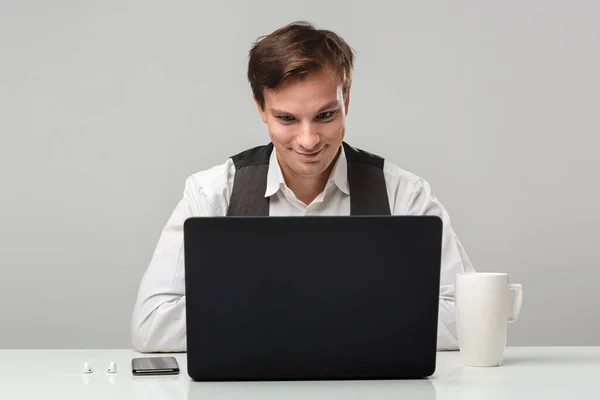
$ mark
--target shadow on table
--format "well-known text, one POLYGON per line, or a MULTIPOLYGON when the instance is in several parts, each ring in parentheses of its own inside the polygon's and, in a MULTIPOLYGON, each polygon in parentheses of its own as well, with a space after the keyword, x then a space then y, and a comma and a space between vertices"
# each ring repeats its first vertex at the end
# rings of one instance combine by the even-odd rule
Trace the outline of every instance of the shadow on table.
POLYGON ((229 398, 245 400, 255 399, 266 400, 274 400, 301 399, 305 400, 338 399, 350 400, 357 399, 363 399, 368 400, 380 398, 417 399, 436 400, 436 390, 429 378, 421 380, 376 380, 354 381, 314 381, 258 382, 190 382, 188 389, 188 400, 225 400, 229 398))

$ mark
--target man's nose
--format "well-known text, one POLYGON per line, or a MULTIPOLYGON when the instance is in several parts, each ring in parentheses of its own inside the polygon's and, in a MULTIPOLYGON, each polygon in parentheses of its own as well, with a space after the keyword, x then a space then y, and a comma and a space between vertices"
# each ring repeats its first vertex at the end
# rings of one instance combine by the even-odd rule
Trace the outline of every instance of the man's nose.
POLYGON ((319 144, 320 140, 320 136, 317 129, 315 125, 311 123, 306 123, 308 124, 303 125, 297 137, 297 141, 300 146, 307 150, 311 150, 315 148, 319 144))

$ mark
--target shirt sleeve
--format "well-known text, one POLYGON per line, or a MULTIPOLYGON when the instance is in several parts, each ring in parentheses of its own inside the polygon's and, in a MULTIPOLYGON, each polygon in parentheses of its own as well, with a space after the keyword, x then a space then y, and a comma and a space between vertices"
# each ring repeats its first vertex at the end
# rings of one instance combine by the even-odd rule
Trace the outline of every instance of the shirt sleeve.
POLYGON ((174 209, 162 231, 150 262, 141 280, 131 319, 131 335, 133 347, 140 352, 186 352, 186 311, 183 226, 186 219, 193 216, 210 216, 225 215, 228 196, 228 176, 226 169, 229 164, 190 177, 186 181, 183 196, 174 209))
POLYGON ((436 197, 432 195, 431 188, 428 182, 420 178, 416 178, 398 188, 404 192, 396 196, 397 201, 393 208, 394 214, 421 215, 433 215, 441 217, 443 221, 443 233, 439 306, 439 315, 437 349, 441 351, 448 350, 458 350, 458 341, 456 327, 455 298, 455 282, 457 273, 472 272, 474 268, 452 226, 448 212, 436 197))
POLYGON ((186 342, 185 331, 185 292, 183 246, 183 222, 192 215, 187 199, 183 197, 179 202, 167 222, 161 233, 152 258, 142 278, 134 308, 131 325, 132 342, 135 349, 142 352, 173 352, 184 351, 186 342))

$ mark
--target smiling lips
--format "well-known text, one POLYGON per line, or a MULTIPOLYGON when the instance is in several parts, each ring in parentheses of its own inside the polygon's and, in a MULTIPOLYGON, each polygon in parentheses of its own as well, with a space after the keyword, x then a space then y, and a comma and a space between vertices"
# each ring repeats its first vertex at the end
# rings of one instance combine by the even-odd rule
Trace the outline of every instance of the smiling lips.
POLYGON ((315 152, 309 153, 304 153, 296 151, 294 152, 300 156, 305 159, 313 159, 317 157, 317 156, 321 154, 325 147, 323 147, 323 148, 315 152))

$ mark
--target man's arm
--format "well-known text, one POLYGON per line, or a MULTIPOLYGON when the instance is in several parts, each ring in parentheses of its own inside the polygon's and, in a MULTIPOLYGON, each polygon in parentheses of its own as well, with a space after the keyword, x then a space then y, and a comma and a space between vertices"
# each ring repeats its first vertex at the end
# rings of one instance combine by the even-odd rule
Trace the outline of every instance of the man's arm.
POLYGON ((183 223, 192 213, 188 200, 184 195, 170 217, 160 236, 151 261, 142 278, 132 316, 131 325, 132 344, 136 350, 143 352, 172 352, 185 351, 186 343, 185 302, 185 290, 183 248, 183 223))
POLYGON ((186 219, 195 216, 217 216, 226 214, 230 190, 235 169, 230 158, 223 164, 194 174, 186 180, 182 198, 172 213, 161 233, 152 258, 141 281, 131 321, 131 335, 134 348, 142 352, 177 352, 186 351, 186 311, 183 226, 186 219))
POLYGON ((455 297, 454 299, 456 275, 458 273, 475 271, 464 249, 451 225, 449 214, 440 202, 432 195, 430 186, 426 181, 417 178, 413 181, 397 187, 403 192, 403 196, 398 193, 397 200, 394 209, 394 214, 399 215, 403 214, 414 215, 435 215, 441 217, 443 221, 443 235, 440 288, 438 335, 437 346, 438 350, 458 350, 458 342, 456 328, 455 297))
POLYGON ((186 180, 182 198, 175 208, 162 231, 151 260, 142 278, 133 312, 131 323, 132 344, 136 350, 143 352, 177 352, 186 351, 186 311, 183 226, 186 219, 195 216, 220 216, 226 214, 229 196, 235 171, 232 160, 228 159, 225 163, 192 175, 186 180))

